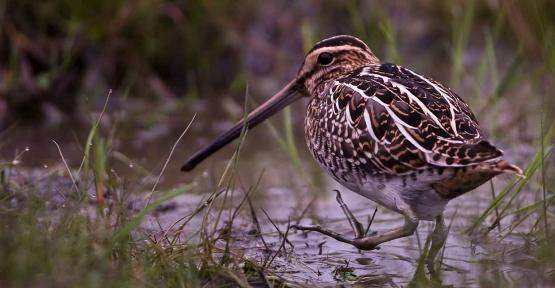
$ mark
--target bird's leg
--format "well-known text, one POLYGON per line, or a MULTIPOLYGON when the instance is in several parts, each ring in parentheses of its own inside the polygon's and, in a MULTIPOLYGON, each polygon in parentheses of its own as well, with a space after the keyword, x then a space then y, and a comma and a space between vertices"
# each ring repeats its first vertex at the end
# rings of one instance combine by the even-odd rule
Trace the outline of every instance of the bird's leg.
POLYGON ((371 250, 376 249, 379 244, 396 239, 412 235, 418 226, 418 219, 409 208, 402 209, 405 217, 405 222, 403 226, 397 229, 394 229, 383 233, 370 236, 366 236, 361 224, 354 216, 342 199, 338 191, 336 191, 337 195, 336 199, 346 216, 355 234, 355 239, 349 239, 338 233, 322 227, 318 225, 308 226, 293 225, 292 227, 302 231, 313 231, 321 233, 342 242, 350 244, 362 250, 371 250))
POLYGON ((365 232, 363 227, 361 223, 357 220, 344 202, 339 191, 338 190, 334 190, 336 193, 336 200, 339 204, 341 208, 346 216, 349 223, 353 230, 355 235, 355 239, 357 238, 361 238, 365 236, 365 232))
MULTIPOLYGON (((355 218, 353 214, 343 200, 339 191, 335 189, 336 195, 336 200, 339 204, 355 234, 355 239, 360 238, 365 236, 365 232, 363 227, 361 223, 355 218)), ((333 238, 341 242, 352 244, 352 240, 348 239, 344 237, 338 233, 322 227, 318 225, 307 226, 293 225, 292 228, 303 231, 313 231, 318 232, 333 238)))
POLYGON ((435 227, 432 233, 431 238, 431 246, 427 255, 426 261, 429 269, 434 270, 433 267, 434 261, 437 255, 441 249, 444 245, 448 234, 448 230, 445 224, 443 215, 438 215, 435 220, 435 227))
POLYGON ((409 236, 415 232, 418 225, 418 219, 412 212, 409 207, 402 211, 405 217, 405 222, 403 226, 399 228, 388 231, 377 235, 369 236, 353 240, 352 244, 359 249, 364 250, 372 250, 376 248, 379 244, 390 241, 396 239, 409 236))

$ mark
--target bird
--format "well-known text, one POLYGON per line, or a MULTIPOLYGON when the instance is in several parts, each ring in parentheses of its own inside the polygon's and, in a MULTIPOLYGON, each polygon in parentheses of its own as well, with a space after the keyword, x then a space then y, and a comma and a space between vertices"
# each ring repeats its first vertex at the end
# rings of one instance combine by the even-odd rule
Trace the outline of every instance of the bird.
POLYGON ((337 193, 337 199, 354 231, 353 239, 317 225, 307 226, 294 225, 297 230, 318 232, 352 245, 361 250, 378 249, 380 244, 414 234, 420 221, 436 221, 432 235, 432 258, 445 242, 447 235, 443 212, 448 202, 476 188, 496 176, 504 173, 522 176, 522 170, 503 158, 503 152, 488 141, 469 106, 450 88, 434 80, 399 65, 381 62, 362 40, 348 35, 338 35, 317 42, 307 54, 295 77, 278 92, 207 146, 195 153, 182 167, 182 171, 190 171, 203 160, 238 137, 244 128, 252 128, 290 104, 302 98, 309 98, 304 121, 305 139, 310 152, 320 167, 341 185, 388 209, 404 215, 404 225, 389 231, 366 233, 337 193))

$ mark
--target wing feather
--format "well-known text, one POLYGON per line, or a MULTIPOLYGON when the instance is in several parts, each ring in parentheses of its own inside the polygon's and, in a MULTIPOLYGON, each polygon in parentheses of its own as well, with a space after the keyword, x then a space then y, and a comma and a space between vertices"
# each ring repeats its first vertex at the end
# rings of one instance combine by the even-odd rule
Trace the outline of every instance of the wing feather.
POLYGON ((503 153, 483 138, 475 117, 465 102, 457 95, 449 89, 437 82, 403 67, 391 64, 377 64, 358 69, 346 77, 334 81, 329 91, 334 107, 334 113, 344 113, 345 121, 353 131, 353 146, 364 152, 366 165, 371 169, 387 173, 406 173, 431 166, 454 167, 475 165, 483 162, 498 159, 503 153))

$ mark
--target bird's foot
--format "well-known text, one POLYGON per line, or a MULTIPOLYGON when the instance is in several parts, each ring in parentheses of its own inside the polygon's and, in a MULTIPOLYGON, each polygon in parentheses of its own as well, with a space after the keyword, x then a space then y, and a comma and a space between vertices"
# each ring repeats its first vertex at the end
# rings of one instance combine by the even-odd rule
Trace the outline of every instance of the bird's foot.
POLYGON ((378 234, 374 231, 370 231, 370 226, 377 211, 377 207, 373 215, 369 220, 368 227, 364 229, 362 224, 357 220, 346 204, 343 200, 341 195, 339 191, 335 188, 336 196, 336 200, 341 208, 347 219, 354 233, 356 239, 378 234))
POLYGON ((357 220, 344 202, 338 190, 335 190, 337 194, 336 199, 347 218, 352 228, 355 235, 354 239, 349 239, 338 233, 322 227, 318 225, 307 226, 293 225, 292 228, 303 231, 315 231, 333 238, 341 242, 350 244, 361 250, 372 250, 379 249, 378 245, 385 242, 395 239, 411 235, 413 234, 418 224, 418 220, 411 216, 410 211, 405 214, 406 221, 403 227, 379 234, 376 232, 369 232, 369 227, 364 231, 362 224, 357 220))
POLYGON ((318 225, 305 226, 297 225, 292 225, 292 228, 302 231, 315 231, 333 238, 338 241, 350 244, 362 250, 369 250, 380 249, 375 242, 370 239, 371 237, 349 239, 336 232, 322 227, 318 225))
POLYGON ((430 236, 431 240, 431 244, 425 260, 428 267, 429 273, 434 273, 436 269, 436 259, 439 253, 444 246, 447 238, 449 228, 445 224, 444 220, 443 215, 439 215, 436 219, 436 222, 434 230, 430 236))

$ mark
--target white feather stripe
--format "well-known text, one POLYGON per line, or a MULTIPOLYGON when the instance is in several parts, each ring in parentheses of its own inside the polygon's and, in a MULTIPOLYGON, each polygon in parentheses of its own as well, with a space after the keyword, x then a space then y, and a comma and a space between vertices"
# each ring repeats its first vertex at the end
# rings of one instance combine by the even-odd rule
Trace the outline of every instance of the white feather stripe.
POLYGON ((350 110, 347 106, 346 108, 345 115, 347 124, 353 128, 356 128, 354 127, 353 126, 354 122, 350 113, 350 110))
POLYGON ((338 82, 336 80, 332 85, 328 91, 330 99, 331 102, 335 104, 334 105, 336 109, 333 110, 334 114, 340 113, 339 112, 340 110, 338 101, 333 97, 334 95, 337 91, 337 86, 338 82))
POLYGON ((362 90, 355 86, 351 84, 345 83, 341 83, 341 84, 357 93, 366 99, 371 99, 385 108, 388 112, 395 122, 398 122, 405 126, 409 128, 415 129, 418 127, 415 127, 407 123, 406 123, 396 116, 396 114, 390 109, 388 105, 375 96, 369 97, 371 96, 366 95, 362 90))
POLYGON ((348 83, 343 83, 335 81, 334 85, 335 84, 340 85, 347 87, 357 93, 362 97, 365 98, 370 98, 368 97, 370 96, 366 95, 365 91, 364 91, 360 89, 356 86, 348 83))
POLYGON ((379 141, 373 130, 372 125, 369 114, 368 110, 365 110, 363 116, 364 114, 364 118, 367 129, 368 132, 374 141, 381 143, 380 139, 379 141))
POLYGON ((458 136, 458 132, 456 127, 455 118, 455 111, 458 111, 452 102, 453 100, 451 96, 443 89, 425 77, 408 69, 405 69, 405 70, 424 81, 435 89, 444 99, 448 104, 449 106, 449 110, 451 115, 450 124, 456 136, 458 136))
MULTIPOLYGON (((388 105, 375 96, 370 97, 364 93, 361 89, 351 84, 345 83, 337 83, 351 89, 369 101, 374 101, 378 104, 385 108, 389 115, 393 120, 401 133, 410 143, 425 154, 426 160, 428 163, 435 164, 441 166, 447 166, 458 167, 466 165, 456 164, 447 165, 445 162, 445 157, 442 156, 441 160, 435 161, 432 158, 433 152, 425 148, 416 141, 412 136, 405 128, 413 129, 417 129, 417 127, 414 127, 402 121, 388 105)), ((372 128, 370 117, 368 110, 365 110, 363 115, 368 132, 372 138, 377 142, 383 144, 385 141, 379 141, 372 128)), ((456 140, 444 139, 442 136, 441 140, 455 144, 463 143, 456 140)), ((347 110, 346 115, 347 119, 350 119, 350 114, 347 110)), ((386 144, 390 144, 390 142, 385 142, 386 144)))
MULTIPOLYGON (((424 114, 429 116, 441 129, 446 130, 441 124, 439 120, 435 114, 429 110, 427 106, 417 97, 408 90, 407 87, 401 84, 394 81, 390 78, 382 75, 364 72, 359 75, 365 75, 373 77, 382 79, 385 83, 389 83, 395 88, 399 89, 400 92, 405 95, 409 98, 409 103, 416 102, 417 104, 422 110, 424 114)), ((378 84, 383 85, 379 81, 378 84)))
POLYGON ((450 143, 455 144, 460 144, 464 143, 463 141, 450 139, 444 138, 446 137, 437 136, 437 139, 440 140, 450 143))
POLYGON ((366 151, 364 151, 364 155, 368 158, 369 158, 369 159, 374 157, 374 155, 373 154, 366 151))
POLYGON ((433 152, 429 150, 420 145, 410 134, 411 133, 408 133, 403 125, 399 125, 396 121, 395 123, 399 130, 407 140, 417 148, 426 154, 429 154, 433 152))
POLYGON ((396 124, 400 124, 408 128, 414 129, 418 129, 418 127, 415 127, 405 122, 396 115, 386 103, 382 102, 379 98, 375 97, 370 98, 375 101, 377 103, 384 107, 390 116, 394 121, 396 124))
MULTIPOLYGON (((384 103, 375 96, 369 97, 361 90, 357 87, 353 85, 345 83, 340 83, 343 85, 362 95, 362 97, 367 99, 370 101, 374 101, 385 108, 388 113, 395 123, 401 133, 408 141, 425 154, 426 161, 429 163, 441 166, 450 166, 454 167, 465 166, 458 164, 446 165, 444 156, 438 161, 433 161, 432 156, 433 152, 425 148, 419 144, 405 128, 406 127, 410 129, 416 129, 418 128, 409 125, 396 116, 396 114, 390 109, 388 105, 384 103)), ((367 110, 365 110, 364 115, 365 122, 367 125, 367 127, 371 127, 371 123, 369 123, 369 115, 367 110)), ((379 143, 382 143, 376 140, 377 138, 371 129, 368 131, 371 136, 374 139, 379 143)))

